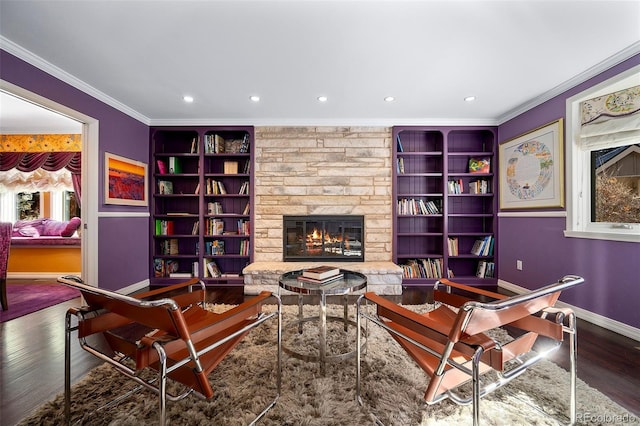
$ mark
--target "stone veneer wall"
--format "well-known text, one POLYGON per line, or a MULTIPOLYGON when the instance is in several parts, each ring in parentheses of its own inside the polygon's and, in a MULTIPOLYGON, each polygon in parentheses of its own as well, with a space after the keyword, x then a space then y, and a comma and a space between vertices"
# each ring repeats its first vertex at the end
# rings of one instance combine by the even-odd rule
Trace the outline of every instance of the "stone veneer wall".
POLYGON ((254 262, 281 262, 283 258, 282 215, 334 214, 356 214, 365 216, 365 262, 392 261, 392 140, 391 129, 387 127, 255 127, 255 213, 254 236, 255 245, 254 262))

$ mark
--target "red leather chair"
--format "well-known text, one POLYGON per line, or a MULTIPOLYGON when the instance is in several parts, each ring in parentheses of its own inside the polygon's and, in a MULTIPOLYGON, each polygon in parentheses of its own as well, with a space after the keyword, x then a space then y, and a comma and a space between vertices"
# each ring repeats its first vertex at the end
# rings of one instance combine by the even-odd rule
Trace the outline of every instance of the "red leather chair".
POLYGON ((2 222, 0 225, 0 300, 3 311, 8 309, 8 303, 6 291, 6 282, 10 247, 11 243, 12 223, 2 222))
POLYGON ((419 314, 373 293, 365 293, 358 301, 357 354, 357 374, 356 393, 358 402, 363 403, 360 393, 361 373, 360 369, 362 337, 360 330, 361 319, 382 326, 394 338, 430 379, 424 397, 427 404, 435 404, 447 398, 460 405, 473 404, 473 424, 478 426, 480 414, 479 407, 481 398, 503 386, 560 347, 566 335, 569 339, 570 377, 570 411, 571 425, 576 422, 576 326, 575 315, 571 309, 554 307, 561 292, 584 282, 583 278, 576 276, 568 276, 542 288, 511 297, 443 279, 438 281, 434 290, 434 300, 439 304, 436 308, 424 314, 419 314), (502 327, 508 327, 519 331, 514 339, 502 341, 491 337, 485 332, 502 327), (496 379, 480 383, 480 375, 494 371, 496 379), (460 386, 468 382, 472 383, 471 393, 460 391, 460 386), (534 344, 539 336, 544 336, 547 341, 538 348, 534 344), (490 303, 472 300, 481 296, 490 299, 490 303), (375 313, 365 308, 365 304, 375 306, 375 313))
POLYGON ((159 424, 164 425, 166 421, 166 400, 175 401, 186 397, 194 392, 205 398, 212 398, 214 391, 207 377, 231 350, 235 348, 249 331, 272 318, 276 318, 278 323, 276 373, 277 393, 273 401, 257 415, 256 421, 275 405, 280 393, 281 381, 281 302, 278 296, 266 291, 222 313, 213 313, 203 308, 205 292, 205 285, 196 279, 136 295, 132 297, 86 285, 74 277, 58 278, 61 283, 80 290, 86 303, 83 307, 69 309, 66 318, 65 373, 65 417, 68 425, 70 420, 71 389, 70 382, 70 338, 73 331, 77 332, 80 345, 83 349, 112 365, 116 370, 159 396, 159 424), (105 338, 110 350, 106 351, 90 344, 86 337, 99 333, 105 338), (167 379, 183 384, 184 393, 173 395, 167 391, 167 379), (143 368, 157 371, 157 380, 145 381, 137 375, 143 368), (276 312, 262 312, 262 306, 267 300, 276 301, 278 308, 276 312), (135 366, 127 365, 127 360, 135 360, 135 366), (78 325, 73 326, 71 320, 75 317, 78 325))

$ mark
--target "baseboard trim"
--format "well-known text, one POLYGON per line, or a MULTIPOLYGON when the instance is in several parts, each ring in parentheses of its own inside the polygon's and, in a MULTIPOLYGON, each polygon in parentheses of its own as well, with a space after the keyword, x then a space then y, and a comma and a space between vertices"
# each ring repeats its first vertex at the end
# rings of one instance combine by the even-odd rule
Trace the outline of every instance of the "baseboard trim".
MULTIPOLYGON (((640 329, 631 326, 589 311, 560 301, 556 304, 561 307, 569 307, 574 311, 577 317, 598 326, 640 342, 640 329)), ((529 290, 524 288, 503 280, 498 280, 498 286, 514 293, 521 294, 529 290)))
POLYGON ((116 290, 116 292, 122 294, 129 295, 140 290, 147 289, 150 285, 150 281, 151 280, 147 279, 133 284, 118 290, 116 290))
POLYGON ((81 276, 81 272, 7 272, 7 279, 56 279, 62 276, 70 275, 81 276))

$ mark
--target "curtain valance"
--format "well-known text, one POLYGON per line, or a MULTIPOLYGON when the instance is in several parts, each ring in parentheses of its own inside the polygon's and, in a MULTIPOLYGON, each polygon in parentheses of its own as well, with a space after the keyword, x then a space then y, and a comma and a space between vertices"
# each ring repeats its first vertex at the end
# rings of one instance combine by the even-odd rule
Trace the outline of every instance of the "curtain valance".
POLYGON ((23 172, 31 172, 41 168, 47 171, 57 171, 63 168, 67 169, 73 174, 81 174, 81 152, 0 152, 0 171, 7 171, 15 168, 16 169, 23 172))
POLYGON ((598 149, 640 142, 640 85, 584 101, 580 103, 581 116, 580 145, 586 149, 598 149))

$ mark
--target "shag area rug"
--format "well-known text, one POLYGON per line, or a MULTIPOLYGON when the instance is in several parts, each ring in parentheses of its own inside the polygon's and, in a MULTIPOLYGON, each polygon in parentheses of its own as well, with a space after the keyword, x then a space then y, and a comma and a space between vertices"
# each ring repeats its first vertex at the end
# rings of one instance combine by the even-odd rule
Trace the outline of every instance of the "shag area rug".
MULTIPOLYGON (((425 404, 423 397, 428 379, 399 346, 385 331, 372 324, 368 328, 367 350, 362 363, 362 393, 364 405, 359 405, 355 399, 356 369, 355 358, 328 364, 326 377, 321 375, 317 363, 307 362, 283 354, 282 392, 276 404, 259 423, 265 425, 370 425, 379 421, 388 425, 448 425, 471 424, 471 406, 459 406, 448 400, 431 406, 425 404)), ((272 319, 251 332, 237 348, 231 352, 209 378, 216 393, 211 400, 204 400, 192 395, 179 402, 168 402, 167 418, 170 425, 246 425, 275 397, 276 320, 272 319)), ((505 387, 481 400, 481 425, 553 425, 568 423, 568 373, 551 362, 543 361, 505 387)), ((136 386, 105 364, 93 370, 72 388, 72 424, 93 425, 144 425, 157 423, 157 396, 143 389, 116 405, 95 411, 108 402, 136 386)), ((585 424, 637 422, 638 418, 583 382, 578 380, 578 421, 585 424)), ((299 352, 313 354, 317 346, 317 327, 314 322, 305 322, 302 336, 297 334, 297 328, 290 325, 296 316, 297 307, 287 306, 283 307, 284 345, 299 352)), ((64 395, 60 395, 21 421, 21 425, 63 425, 64 395)), ((330 354, 355 349, 355 332, 353 326, 345 333, 340 322, 329 321, 328 341, 330 354)), ((305 305, 305 316, 317 315, 317 307, 305 305)), ((330 306, 328 313, 339 316, 342 307, 330 306)), ((422 312, 429 307, 422 305, 411 307, 422 312)), ((354 316, 355 308, 350 306, 350 316, 354 316)))

